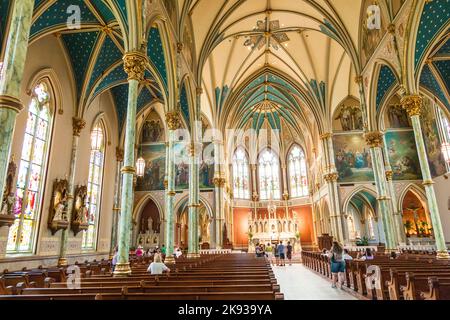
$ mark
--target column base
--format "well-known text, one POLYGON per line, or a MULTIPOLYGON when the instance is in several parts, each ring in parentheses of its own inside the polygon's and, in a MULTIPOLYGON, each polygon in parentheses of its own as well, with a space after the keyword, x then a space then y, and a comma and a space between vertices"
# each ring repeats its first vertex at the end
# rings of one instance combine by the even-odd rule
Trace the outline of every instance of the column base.
POLYGON ((131 270, 129 262, 125 263, 117 263, 114 271, 113 274, 114 277, 126 277, 130 275, 131 275, 131 270))
POLYGON ((450 256, 448 252, 446 251, 438 251, 436 257, 437 259, 442 260, 449 260, 450 258, 450 256))
POLYGON ((197 258, 201 257, 200 256, 200 254, 196 253, 188 253, 187 256, 188 259, 197 258))
POLYGON ((174 255, 166 255, 164 262, 166 264, 175 264, 176 262, 174 257, 172 256, 174 255))
POLYGON ((67 267, 68 265, 67 259, 65 258, 60 257, 58 260, 57 266, 60 267, 67 267))

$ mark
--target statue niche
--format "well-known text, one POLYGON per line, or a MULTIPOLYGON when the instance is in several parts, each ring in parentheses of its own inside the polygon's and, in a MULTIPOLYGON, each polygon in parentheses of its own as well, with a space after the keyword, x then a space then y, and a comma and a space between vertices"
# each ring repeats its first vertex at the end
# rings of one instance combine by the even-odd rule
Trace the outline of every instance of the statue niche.
POLYGON ((53 236, 60 229, 66 230, 69 226, 69 222, 67 218, 68 200, 68 180, 60 180, 56 179, 53 185, 52 199, 51 200, 48 224, 53 236))
POLYGON ((75 236, 81 231, 87 230, 89 226, 88 219, 88 210, 86 206, 87 194, 87 187, 81 185, 76 187, 75 191, 73 208, 72 213, 71 228, 75 236))
POLYGON ((5 186, 3 193, 2 201, 0 207, 1 211, 0 212, 0 227, 5 226, 11 226, 14 222, 15 218, 14 211, 15 196, 13 188, 13 185, 17 167, 12 159, 8 166, 8 169, 5 186))

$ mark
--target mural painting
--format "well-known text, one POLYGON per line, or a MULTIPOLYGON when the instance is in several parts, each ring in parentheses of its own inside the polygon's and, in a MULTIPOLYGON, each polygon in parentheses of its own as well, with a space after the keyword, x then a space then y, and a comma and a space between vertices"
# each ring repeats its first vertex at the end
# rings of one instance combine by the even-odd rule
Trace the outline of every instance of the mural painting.
POLYGON ((349 98, 339 106, 334 118, 334 122, 333 126, 335 130, 342 131, 346 131, 363 130, 364 123, 363 122, 363 116, 360 105, 359 106, 359 101, 349 98))
POLYGON ((397 103, 399 104, 392 104, 388 106, 386 113, 388 127, 393 128, 406 128, 411 127, 411 122, 406 112, 401 105, 402 104, 397 103))
POLYGON ((446 171, 445 161, 443 155, 441 151, 441 142, 439 136, 436 120, 435 110, 433 102, 429 99, 424 97, 423 104, 424 110, 421 116, 422 131, 426 148, 431 175, 435 177, 445 174, 447 170, 446 171))
POLYGON ((336 167, 339 174, 339 182, 359 182, 374 181, 374 176, 372 166, 371 156, 362 134, 344 134, 333 136, 333 143, 334 141, 336 167))
POLYGON ((156 111, 152 111, 143 123, 141 135, 141 143, 145 144, 146 143, 152 143, 164 141, 164 129, 160 118, 156 111))
POLYGON ((165 144, 153 144, 149 145, 145 145, 141 146, 142 154, 146 164, 144 176, 137 178, 136 191, 149 191, 164 190, 165 162, 166 152, 165 148, 165 144))
POLYGON ((389 161, 393 171, 393 180, 417 180, 421 179, 420 169, 420 165, 416 149, 414 134, 412 130, 404 130, 402 131, 388 131, 385 135, 388 152, 389 161))

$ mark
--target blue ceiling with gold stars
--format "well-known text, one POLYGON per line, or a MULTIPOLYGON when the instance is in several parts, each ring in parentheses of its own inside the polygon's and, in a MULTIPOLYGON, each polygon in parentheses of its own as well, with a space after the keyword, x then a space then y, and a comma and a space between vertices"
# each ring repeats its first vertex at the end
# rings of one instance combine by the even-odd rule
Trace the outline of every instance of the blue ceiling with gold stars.
MULTIPOLYGON (((123 69, 124 42, 121 26, 128 30, 126 0, 114 0, 107 2, 100 0, 35 0, 35 12, 41 11, 40 15, 35 14, 31 28, 30 35, 31 42, 42 36, 57 32, 60 34, 59 38, 67 52, 70 62, 76 87, 79 107, 86 106, 97 96, 110 89, 114 99, 120 128, 123 124, 126 115, 128 91, 127 76, 123 69), (69 30, 66 22, 71 14, 66 12, 70 5, 78 6, 81 10, 81 28, 69 30), (119 16, 115 16, 111 7, 111 2, 119 16)), ((167 85, 167 77, 164 54, 158 28, 152 28, 149 34, 148 45, 148 55, 158 74, 154 75, 147 69, 145 76, 147 81, 141 89, 138 100, 138 111, 155 99, 161 100, 163 95, 155 77, 159 78, 161 84, 167 85)), ((0 42, 4 34, 4 23, 10 1, 0 1, 0 12, 2 16, 0 23, 0 42)))
POLYGON ((393 72, 389 66, 383 65, 380 70, 378 79, 377 84, 376 106, 376 110, 379 111, 382 102, 386 95, 389 91, 397 82, 397 80, 393 72))
POLYGON ((433 42, 433 41, 439 33, 443 31, 450 18, 450 0, 436 0, 434 1, 429 1, 425 4, 421 18, 417 38, 415 54, 415 61, 416 69, 419 64, 423 60, 427 50, 433 42))

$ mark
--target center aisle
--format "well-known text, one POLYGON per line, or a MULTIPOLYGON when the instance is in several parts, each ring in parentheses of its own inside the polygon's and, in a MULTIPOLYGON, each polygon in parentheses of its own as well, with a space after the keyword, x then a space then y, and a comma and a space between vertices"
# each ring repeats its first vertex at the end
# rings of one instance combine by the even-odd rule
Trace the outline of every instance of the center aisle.
POLYGON ((276 278, 281 289, 281 292, 284 293, 285 300, 358 300, 355 297, 338 288, 337 289, 331 288, 331 282, 329 282, 300 264, 294 264, 291 266, 287 265, 283 267, 277 266, 272 266, 276 278))

